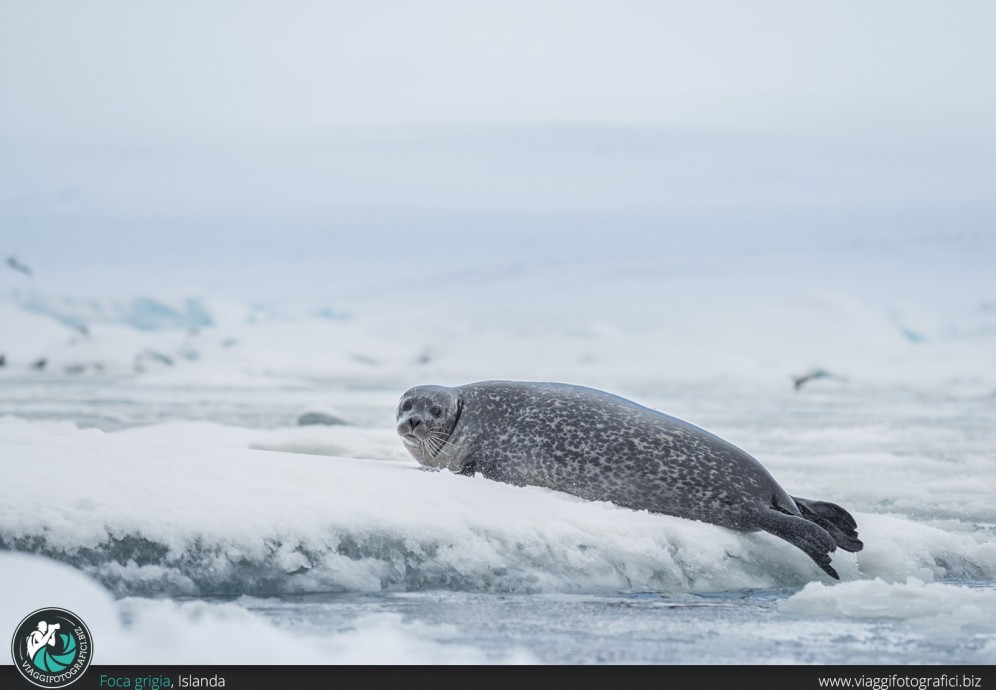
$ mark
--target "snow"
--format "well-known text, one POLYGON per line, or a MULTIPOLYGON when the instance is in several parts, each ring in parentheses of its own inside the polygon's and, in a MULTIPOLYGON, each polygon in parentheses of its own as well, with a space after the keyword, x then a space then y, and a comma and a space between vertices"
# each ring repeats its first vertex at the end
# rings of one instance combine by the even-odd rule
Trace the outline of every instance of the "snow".
MULTIPOLYGON (((637 307, 610 308, 590 321, 548 320, 537 317, 556 313, 556 295, 545 294, 536 279, 519 286, 513 274, 500 287, 537 288, 528 315, 500 313, 491 308, 468 311, 464 303, 489 294, 481 288, 443 293, 430 313, 412 313, 399 304, 336 320, 292 310, 273 312, 261 321, 254 307, 220 306, 215 317, 210 302, 196 302, 206 325, 150 331, 134 327, 134 315, 89 319, 90 307, 77 313, 86 334, 40 317, 35 309, 19 309, 15 298, 0 299, 4 328, 0 336, 0 353, 8 353, 8 366, 0 375, 27 371, 30 363, 45 356, 49 370, 61 373, 144 375, 148 384, 180 386, 195 382, 229 385, 324 380, 391 382, 431 378, 446 382, 496 378, 586 381, 604 387, 649 383, 695 383, 735 380, 776 386, 817 368, 831 375, 806 386, 900 386, 930 391, 946 385, 965 393, 984 394, 996 389, 996 329, 990 329, 984 312, 962 327, 974 331, 966 336, 909 337, 909 328, 888 312, 844 293, 816 293, 709 313, 678 313, 659 321, 635 322, 637 307)), ((648 295, 661 288, 648 278, 637 290, 648 295)), ((157 300, 141 299, 133 303, 150 305, 152 319, 158 311, 157 300)), ((514 294, 502 297, 515 303, 514 294)))
MULTIPOLYGON (((201 595, 452 588, 485 591, 678 591, 799 586, 821 575, 807 557, 788 544, 764 534, 745 535, 703 523, 620 508, 534 487, 514 487, 486 480, 424 471, 399 451, 391 429, 362 431, 345 427, 279 429, 265 432, 194 423, 177 423, 112 433, 7 418, 0 420, 0 453, 17 460, 0 492, 0 539, 7 548, 29 548, 75 564, 122 595, 162 593, 201 595), (304 451, 348 452, 348 457, 298 454, 304 451)), ((857 555, 837 553, 833 562, 845 580, 878 576, 892 581, 910 575, 931 580, 960 577, 996 578, 996 543, 895 517, 856 512, 866 549, 857 555)))
MULTIPOLYGON (((274 658, 288 664, 441 664, 530 663, 534 658, 524 649, 509 655, 496 654, 461 643, 452 627, 406 622, 396 615, 374 613, 346 626, 337 634, 323 637, 281 629, 234 603, 184 602, 130 598, 115 600, 107 590, 71 567, 37 556, 0 552, 0 584, 9 595, 0 597, 0 627, 12 631, 26 613, 50 606, 54 597, 84 621, 91 632, 96 664, 163 665, 259 664, 274 658)), ((5 656, 2 663, 12 663, 5 656)))
MULTIPOLYGON (((0 486, 0 555, 7 560, 3 578, 79 576, 68 587, 116 648, 101 664, 134 655, 151 663, 201 662, 203 641, 222 634, 233 641, 223 652, 231 664, 271 658, 283 663, 482 663, 536 660, 513 635, 492 649, 478 619, 410 617, 386 598, 375 612, 358 610, 333 625, 298 636, 283 617, 293 597, 414 595, 435 592, 483 596, 684 597, 749 592, 787 592, 777 614, 797 621, 788 631, 756 610, 761 639, 719 620, 686 619, 695 636, 723 635, 724 645, 750 660, 817 659, 822 625, 859 640, 885 617, 897 626, 918 625, 917 653, 940 659, 951 650, 932 643, 930 632, 955 627, 964 660, 992 660, 985 622, 967 612, 988 605, 996 572, 996 473, 992 468, 996 335, 988 310, 944 313, 905 304, 897 310, 844 292, 810 292, 707 309, 620 302, 620 290, 656 295, 669 286, 644 273, 600 279, 601 292, 570 271, 557 275, 497 274, 471 288, 443 290, 431 314, 375 297, 343 306, 198 299, 207 325, 143 328, 144 316, 88 302, 45 300, 65 309, 59 315, 1 296, 0 452, 6 475, 0 486), (418 383, 458 384, 490 378, 561 380, 607 389, 711 429, 757 456, 791 494, 840 503, 855 515, 865 550, 833 555, 842 582, 835 585, 798 549, 765 533, 742 534, 712 525, 582 500, 549 490, 424 471, 406 454, 392 427, 400 392, 418 383), (564 288, 592 301, 587 312, 558 310, 564 288), (802 647, 778 658, 770 644, 795 630, 802 647), (308 411, 335 415, 341 425, 299 425, 308 411), (793 377, 819 369, 831 374, 793 389, 793 377), (390 639, 395 652, 381 657, 377 639, 390 639), (527 312, 512 303, 533 293, 527 312), (30 368, 42 356, 48 362, 43 372, 30 368)), ((861 659, 908 659, 900 649, 874 648, 861 659)), ((125 300, 130 305, 185 304, 173 297, 125 300)), ((617 648, 612 658, 662 659, 654 650, 633 657, 617 648)), ((20 602, 4 601, 6 616, 24 616, 20 602)), ((544 644, 544 660, 564 660, 544 644)), ((470 612, 492 606, 473 599, 470 612)))
POLYGON ((914 577, 908 577, 902 582, 887 582, 879 578, 845 583, 829 587, 817 582, 809 583, 799 592, 782 602, 781 609, 786 612, 803 615, 813 615, 863 619, 899 619, 918 625, 934 627, 965 628, 980 634, 996 634, 996 623, 990 613, 996 609, 996 591, 989 589, 978 589, 950 584, 924 582, 914 577))

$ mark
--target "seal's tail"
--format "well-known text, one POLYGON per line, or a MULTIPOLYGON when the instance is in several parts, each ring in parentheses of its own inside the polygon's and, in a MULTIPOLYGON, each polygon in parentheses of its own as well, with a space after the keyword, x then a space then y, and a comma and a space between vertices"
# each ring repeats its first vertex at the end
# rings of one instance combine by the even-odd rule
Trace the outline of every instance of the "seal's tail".
POLYGON ((803 518, 818 525, 827 531, 841 549, 851 552, 857 552, 862 550, 863 544, 858 538, 856 522, 849 512, 837 505, 832 503, 792 497, 798 507, 803 518))

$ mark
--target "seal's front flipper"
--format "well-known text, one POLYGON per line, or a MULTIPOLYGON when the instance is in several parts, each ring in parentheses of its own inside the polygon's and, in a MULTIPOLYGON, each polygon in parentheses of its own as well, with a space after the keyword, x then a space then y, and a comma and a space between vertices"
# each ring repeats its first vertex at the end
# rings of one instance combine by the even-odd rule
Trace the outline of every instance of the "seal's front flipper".
POLYGON ((828 532, 816 523, 801 517, 780 512, 773 508, 758 511, 755 524, 761 529, 787 541, 807 554, 822 570, 835 579, 840 579, 834 568, 830 565, 831 561, 830 555, 837 547, 835 540, 828 532))
POLYGON ((792 497, 804 518, 815 523, 824 529, 832 536, 839 547, 846 551, 857 552, 862 550, 863 544, 858 537, 856 529, 857 525, 850 513, 838 505, 831 503, 792 497))

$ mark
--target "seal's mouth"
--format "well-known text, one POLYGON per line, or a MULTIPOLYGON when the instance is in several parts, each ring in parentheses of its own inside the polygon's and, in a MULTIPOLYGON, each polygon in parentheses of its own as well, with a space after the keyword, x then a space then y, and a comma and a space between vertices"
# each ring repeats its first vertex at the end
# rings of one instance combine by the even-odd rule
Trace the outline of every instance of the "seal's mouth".
POLYGON ((435 455, 434 446, 439 445, 432 440, 434 435, 421 426, 415 429, 409 428, 407 424, 399 425, 398 434, 404 446, 410 451, 419 455, 429 454, 431 456, 435 455))
POLYGON ((421 441, 420 437, 415 434, 411 432, 398 432, 403 442, 412 445, 419 445, 421 441))
POLYGON ((419 433, 425 431, 424 425, 419 425, 412 427, 406 420, 398 423, 396 429, 398 434, 404 442, 413 443, 417 443, 422 439, 423 433, 419 433))

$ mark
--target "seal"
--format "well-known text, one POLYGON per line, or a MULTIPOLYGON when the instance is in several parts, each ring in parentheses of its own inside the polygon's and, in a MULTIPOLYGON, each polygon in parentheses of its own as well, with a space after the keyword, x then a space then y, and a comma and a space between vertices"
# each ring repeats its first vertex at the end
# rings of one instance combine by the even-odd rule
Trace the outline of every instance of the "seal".
POLYGON ((455 387, 419 385, 402 394, 396 413, 397 431, 406 449, 423 466, 464 475, 482 474, 486 478, 515 485, 548 487, 590 500, 608 501, 624 507, 694 519, 745 532, 766 531, 802 549, 825 573, 838 580, 829 555, 838 548, 855 553, 863 548, 853 516, 836 504, 790 496, 754 456, 698 426, 604 391, 564 383, 505 381, 483 381, 455 387))

